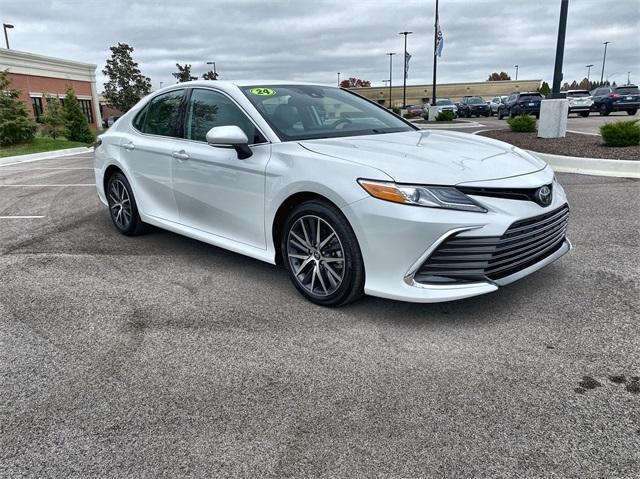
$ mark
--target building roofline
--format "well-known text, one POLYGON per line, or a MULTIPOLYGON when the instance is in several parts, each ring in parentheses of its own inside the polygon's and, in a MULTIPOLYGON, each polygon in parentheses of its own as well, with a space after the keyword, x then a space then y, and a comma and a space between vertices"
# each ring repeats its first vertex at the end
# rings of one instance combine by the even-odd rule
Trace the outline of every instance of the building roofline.
POLYGON ((86 81, 95 81, 95 72, 98 65, 47 56, 33 53, 3 48, 0 48, 0 69, 7 70, 11 73, 18 74, 75 80, 86 81))

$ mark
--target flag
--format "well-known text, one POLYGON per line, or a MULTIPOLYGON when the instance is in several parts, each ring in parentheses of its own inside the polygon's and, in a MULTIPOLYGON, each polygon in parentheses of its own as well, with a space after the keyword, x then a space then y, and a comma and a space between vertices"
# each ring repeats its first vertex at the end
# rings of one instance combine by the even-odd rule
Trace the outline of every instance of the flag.
POLYGON ((412 56, 407 52, 405 52, 405 62, 404 77, 406 78, 408 77, 409 65, 410 60, 412 56))
POLYGON ((439 57, 441 57, 444 42, 443 35, 438 22, 436 25, 437 31, 437 39, 435 47, 435 54, 439 57))

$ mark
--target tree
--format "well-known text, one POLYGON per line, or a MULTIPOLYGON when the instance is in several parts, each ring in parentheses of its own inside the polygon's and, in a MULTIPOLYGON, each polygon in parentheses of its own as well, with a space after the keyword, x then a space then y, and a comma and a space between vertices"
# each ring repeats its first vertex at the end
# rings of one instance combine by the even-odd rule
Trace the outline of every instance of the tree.
POLYGON ((132 58, 131 54, 134 49, 127 44, 119 42, 116 46, 110 47, 111 52, 111 58, 106 61, 106 66, 101 72, 109 78, 108 82, 104 84, 104 96, 109 105, 123 112, 125 112, 132 108, 141 98, 150 93, 151 89, 151 82, 149 78, 141 74, 138 64, 132 58))
POLYGON ((344 80, 339 84, 343 88, 354 88, 369 87, 371 86, 371 82, 367 80, 363 80, 358 78, 351 77, 351 78, 344 80))
POLYGON ((81 108, 74 91, 69 87, 66 91, 66 95, 64 103, 65 136, 67 140, 88 143, 93 142, 95 138, 90 128, 86 117, 81 108))
POLYGON ((490 74, 487 80, 488 81, 502 81, 511 80, 511 77, 505 72, 501 71, 500 73, 494 72, 490 74))
POLYGON ((546 81, 543 81, 542 85, 538 88, 539 93, 544 96, 547 96, 551 91, 551 89, 549 85, 546 81))
POLYGON ((178 63, 176 63, 176 67, 178 68, 178 72, 172 74, 178 81, 178 83, 186 82, 188 81, 197 80, 197 77, 191 76, 191 64, 186 64, 182 66, 178 63))
POLYGON ((46 109, 43 116, 43 133, 55 139, 63 134, 65 130, 65 117, 63 107, 59 97, 46 96, 46 109))
POLYGON ((0 145, 5 146, 27 141, 31 140, 35 136, 36 128, 35 122, 30 118, 23 102, 19 99, 20 91, 10 88, 10 81, 8 77, 8 71, 0 71, 0 145))
POLYGON ((216 72, 212 72, 214 71, 210 70, 203 74, 202 79, 207 80, 217 80, 219 76, 220 75, 216 72))

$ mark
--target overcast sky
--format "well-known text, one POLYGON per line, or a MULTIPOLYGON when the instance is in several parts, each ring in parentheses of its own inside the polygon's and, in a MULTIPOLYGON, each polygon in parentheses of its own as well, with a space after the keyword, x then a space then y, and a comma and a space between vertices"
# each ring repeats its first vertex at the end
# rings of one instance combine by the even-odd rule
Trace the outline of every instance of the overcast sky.
MULTIPOLYGON (((284 79, 334 83, 340 71, 342 78, 353 76, 369 80, 375 85, 389 77, 387 52, 399 53, 394 59, 394 83, 401 79, 403 42, 400 31, 411 30, 407 47, 412 56, 408 83, 431 82, 435 0, 287 1, 201 0, 185 1, 121 0, 0 0, 0 22, 15 24, 15 29, 9 31, 10 45, 14 49, 97 64, 98 90, 102 90, 103 76, 101 72, 112 45, 120 41, 134 46, 134 57, 144 74, 151 78, 154 88, 174 81, 175 62, 193 64, 193 73, 200 75, 207 70, 206 61, 215 61, 222 79, 284 79)), ((560 0, 440 0, 440 23, 445 39, 443 55, 438 64, 438 82, 484 81, 492 71, 506 71, 514 77, 514 64, 520 64, 519 78, 552 80, 560 0)), ((627 72, 631 71, 631 81, 640 82, 640 0, 570 0, 564 66, 565 81, 580 80, 586 76, 586 65, 592 63, 591 78, 600 78, 604 41, 610 41, 604 77, 619 83, 626 82, 627 72)))

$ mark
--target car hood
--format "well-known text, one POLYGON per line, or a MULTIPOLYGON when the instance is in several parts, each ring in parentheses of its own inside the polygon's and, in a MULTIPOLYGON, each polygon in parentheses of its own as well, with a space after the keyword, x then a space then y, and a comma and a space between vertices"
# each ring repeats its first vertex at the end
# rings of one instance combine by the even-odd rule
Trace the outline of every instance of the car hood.
POLYGON ((420 131, 301 141, 301 146, 313 152, 372 167, 382 171, 398 182, 443 185, 452 185, 473 181, 493 180, 528 174, 541 170, 547 165, 543 161, 514 146, 495 140, 470 134, 447 131, 424 131, 420 131))

